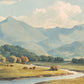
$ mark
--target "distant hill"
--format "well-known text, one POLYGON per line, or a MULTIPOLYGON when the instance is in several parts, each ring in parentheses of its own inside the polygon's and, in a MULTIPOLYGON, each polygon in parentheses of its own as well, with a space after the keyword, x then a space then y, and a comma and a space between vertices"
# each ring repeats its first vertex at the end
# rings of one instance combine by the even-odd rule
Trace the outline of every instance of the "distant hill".
POLYGON ((0 39, 12 44, 17 45, 19 45, 29 50, 30 51, 35 53, 39 55, 48 55, 46 52, 40 45, 36 44, 38 42, 46 39, 47 37, 41 33, 41 32, 34 28, 28 25, 23 22, 16 20, 11 17, 8 17, 7 19, 1 22, 0 23, 0 39))
POLYGON ((11 44, 5 41, 1 40, 0 41, 0 46, 7 45, 5 44, 11 45, 11 44))
POLYGON ((66 58, 80 57, 84 57, 84 40, 83 42, 79 42, 77 41, 70 44, 67 44, 58 48, 50 50, 51 51, 48 51, 49 54, 53 56, 58 56, 66 58))
MULTIPOLYGON (((80 55, 81 57, 84 53, 81 51, 83 50, 79 51, 83 53, 79 54, 78 54, 80 46, 77 47, 79 47, 76 53, 76 49, 74 52, 66 51, 66 52, 64 51, 63 50, 61 55, 60 50, 57 49, 64 46, 66 46, 68 44, 72 44, 74 42, 78 41, 79 43, 83 41, 84 41, 84 37, 83 39, 84 33, 84 24, 80 25, 77 25, 72 28, 68 29, 69 28, 60 28, 58 27, 50 29, 39 28, 35 28, 21 21, 19 21, 11 17, 8 17, 8 18, 1 22, 0 23, 0 40, 3 41, 2 43, 3 44, 3 42, 7 42, 7 43, 15 45, 18 45, 22 47, 27 49, 28 51, 36 53, 38 55, 44 55, 48 56, 49 54, 53 56, 63 56, 67 58, 68 58, 80 55), (75 56, 74 54, 75 51, 75 56)), ((71 47, 73 46, 71 45, 70 45, 71 47)), ((71 50, 73 49, 71 48, 70 48, 71 50)))
POLYGON ((84 37, 83 39, 84 33, 84 25, 76 25, 78 26, 74 26, 74 27, 70 29, 66 28, 61 28, 57 27, 52 29, 47 29, 39 28, 39 31, 43 33, 47 38, 48 36, 48 39, 41 41, 37 44, 39 44, 43 47, 48 51, 50 50, 61 46, 64 45, 71 43, 75 41, 84 41, 84 37))
POLYGON ((30 52, 26 49, 19 46, 11 45, 6 45, 8 44, 1 46, 0 47, 0 55, 2 55, 6 57, 7 58, 10 56, 14 55, 14 56, 18 57, 23 56, 27 56, 28 57, 30 61, 34 58, 32 57, 40 57, 38 56, 34 53, 30 52))

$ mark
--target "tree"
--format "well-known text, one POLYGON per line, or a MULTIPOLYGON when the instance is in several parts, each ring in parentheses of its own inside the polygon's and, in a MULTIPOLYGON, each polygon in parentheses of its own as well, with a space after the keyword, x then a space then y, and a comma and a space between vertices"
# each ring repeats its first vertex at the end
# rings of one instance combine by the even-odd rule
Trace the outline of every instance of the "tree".
POLYGON ((64 60, 64 59, 60 57, 56 57, 55 60, 55 62, 63 62, 64 60))
POLYGON ((6 62, 6 58, 4 56, 0 55, 0 61, 1 63, 5 63, 6 62))
POLYGON ((78 59, 74 58, 72 60, 73 63, 78 63, 78 59))
POLYGON ((72 63, 83 64, 84 64, 84 59, 83 58, 77 59, 78 58, 73 58, 72 61, 72 63))
POLYGON ((22 63, 24 64, 28 62, 30 60, 25 56, 21 56, 22 63))
POLYGON ((15 62, 20 63, 22 62, 22 61, 20 57, 17 57, 17 61, 15 62))
POLYGON ((59 69, 59 67, 54 65, 50 67, 50 70, 54 70, 58 71, 59 69))
POLYGON ((49 60, 47 61, 51 62, 54 62, 55 58, 51 56, 48 56, 49 60))
POLYGON ((9 56, 8 59, 9 62, 12 63, 16 63, 17 59, 17 57, 15 56, 9 56))
POLYGON ((41 56, 41 61, 45 61, 48 62, 49 58, 47 56, 41 55, 40 58, 41 56))

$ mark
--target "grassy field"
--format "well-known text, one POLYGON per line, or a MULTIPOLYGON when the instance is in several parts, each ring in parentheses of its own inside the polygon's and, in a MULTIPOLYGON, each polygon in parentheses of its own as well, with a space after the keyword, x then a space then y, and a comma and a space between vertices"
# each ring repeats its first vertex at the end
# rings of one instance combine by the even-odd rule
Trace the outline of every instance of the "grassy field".
MULTIPOLYGON (((23 69, 23 67, 28 67, 29 68, 34 66, 29 65, 17 64, 13 64, 14 66, 13 67, 7 66, 6 67, 4 63, 3 66, 1 63, 0 65, 0 79, 4 79, 9 78, 7 79, 15 78, 19 78, 32 77, 40 77, 45 76, 49 76, 60 75, 69 73, 61 70, 57 71, 50 71, 49 68, 40 67, 36 67, 36 69, 35 70, 31 69, 23 69)), ((9 65, 10 65, 10 64, 9 63, 9 65)))
POLYGON ((60 68, 72 70, 76 70, 84 72, 84 65, 78 64, 68 63, 64 62, 66 63, 57 63, 45 62, 30 62, 30 64, 32 64, 42 66, 46 66, 51 67, 49 66, 56 65, 60 67, 60 68))
MULTIPOLYGON (((58 63, 44 62, 33 62, 31 63, 36 65, 43 66, 49 66, 47 67, 54 65, 56 65, 60 67, 61 68, 72 70, 81 71, 79 72, 84 72, 84 65, 79 64, 67 63, 58 63)), ((80 78, 73 79, 67 80, 56 80, 45 82, 37 83, 40 84, 84 84, 84 77, 82 77, 80 78)))
POLYGON ((75 79, 61 80, 56 80, 45 82, 37 83, 40 84, 84 84, 84 77, 75 79))

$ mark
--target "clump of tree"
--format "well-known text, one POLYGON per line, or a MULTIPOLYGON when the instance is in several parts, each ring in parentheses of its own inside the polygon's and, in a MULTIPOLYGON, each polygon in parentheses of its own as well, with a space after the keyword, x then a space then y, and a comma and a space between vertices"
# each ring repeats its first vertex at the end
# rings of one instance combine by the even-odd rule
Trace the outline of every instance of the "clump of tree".
POLYGON ((48 56, 41 55, 43 56, 40 56, 40 61, 51 62, 64 62, 64 59, 62 57, 58 57, 48 56))
POLYGON ((17 57, 15 56, 9 56, 8 59, 9 62, 12 63, 16 63, 17 59, 17 57))
POLYGON ((28 62, 30 60, 25 56, 21 56, 22 63, 24 64, 28 62))
POLYGON ((59 69, 59 67, 54 65, 50 67, 50 70, 53 70, 58 71, 59 69))
POLYGON ((20 57, 17 57, 17 59, 16 63, 21 63, 22 61, 20 57))
POLYGON ((15 62, 20 63, 22 62, 22 60, 21 56, 26 56, 25 58, 26 60, 26 57, 30 60, 28 61, 37 61, 50 62, 62 62, 65 60, 61 57, 59 57, 47 56, 43 55, 39 56, 32 52, 30 52, 26 49, 19 46, 9 45, 3 45, 5 46, 1 46, 0 49, 0 54, 7 58, 8 60, 8 57, 13 56, 20 57, 16 59, 18 60, 15 62), (20 60, 20 58, 21 58, 21 59, 20 60))
POLYGON ((25 56, 18 57, 14 56, 9 56, 8 58, 8 62, 11 63, 23 63, 24 64, 28 62, 30 60, 25 56))
POLYGON ((0 63, 5 63, 6 62, 6 58, 4 56, 0 55, 0 63))
POLYGON ((73 58, 72 61, 72 63, 80 64, 84 64, 84 58, 76 59, 78 58, 73 58))

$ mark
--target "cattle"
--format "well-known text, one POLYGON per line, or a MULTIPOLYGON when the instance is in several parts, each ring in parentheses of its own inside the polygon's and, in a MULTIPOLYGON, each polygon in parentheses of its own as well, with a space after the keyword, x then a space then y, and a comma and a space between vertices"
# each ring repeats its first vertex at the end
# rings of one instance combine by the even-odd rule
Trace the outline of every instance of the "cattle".
POLYGON ((10 65, 10 67, 13 67, 15 65, 10 65))
POLYGON ((28 67, 23 67, 23 69, 28 69, 28 67))
POLYGON ((33 67, 33 70, 37 68, 35 67, 33 67))
POLYGON ((28 69, 33 69, 31 67, 28 69))

